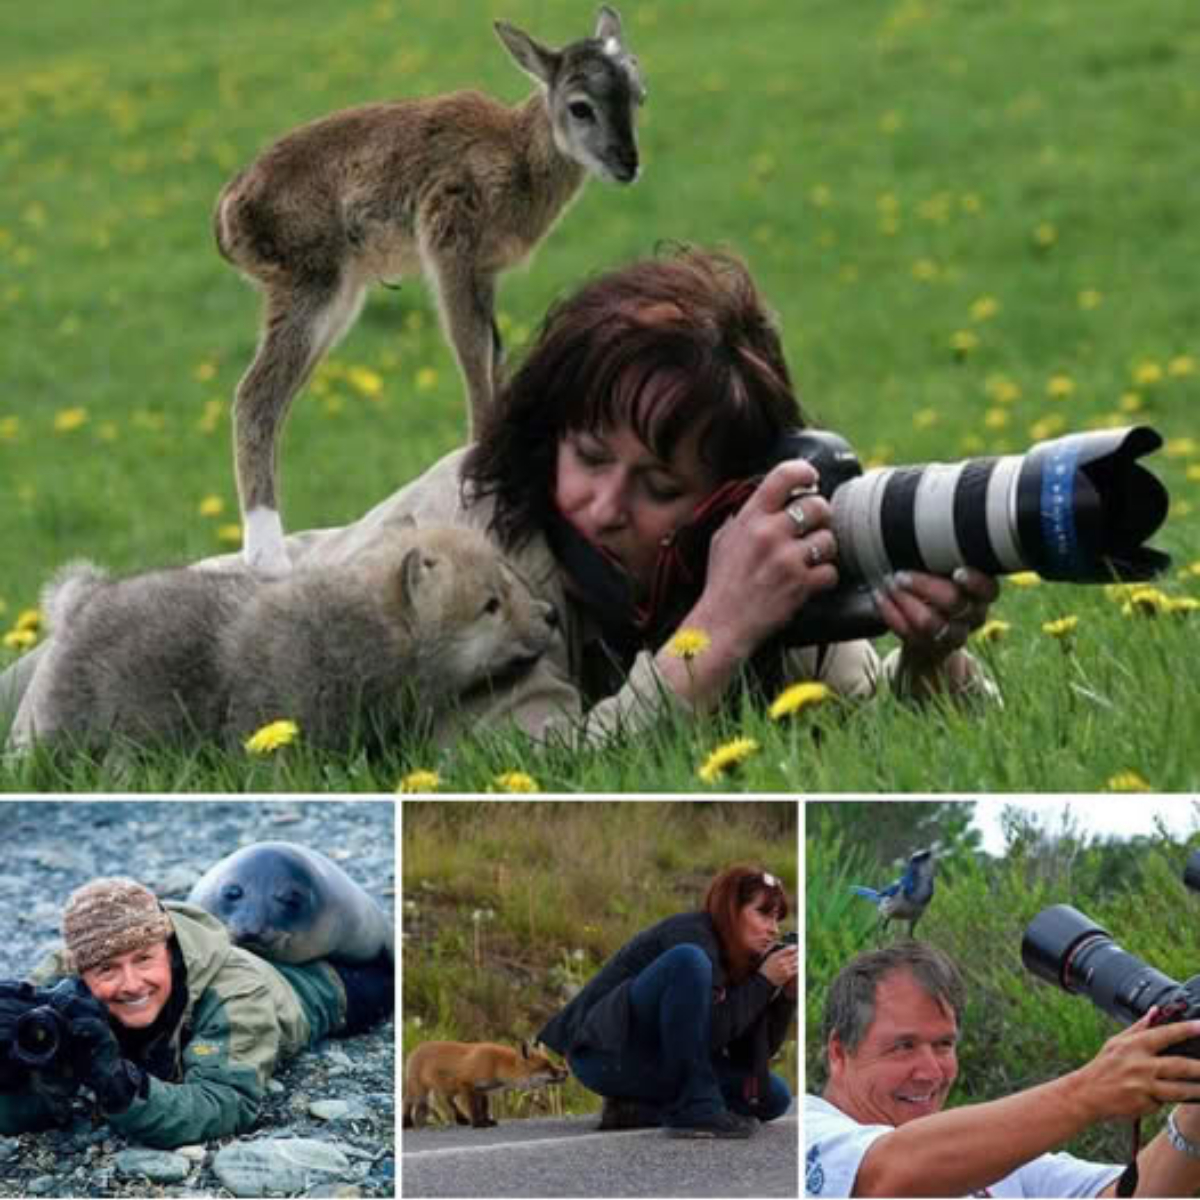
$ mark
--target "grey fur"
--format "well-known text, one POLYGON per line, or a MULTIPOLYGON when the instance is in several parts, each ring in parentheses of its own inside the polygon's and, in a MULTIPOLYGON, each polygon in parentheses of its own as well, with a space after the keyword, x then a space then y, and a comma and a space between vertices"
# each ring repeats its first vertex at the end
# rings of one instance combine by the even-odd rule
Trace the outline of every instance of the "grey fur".
POLYGON ((211 738, 234 746, 267 722, 285 718, 296 721, 307 744, 344 751, 356 740, 372 745, 417 731, 432 713, 452 705, 470 689, 504 672, 529 666, 548 649, 557 625, 552 605, 537 599, 483 534, 463 527, 402 525, 389 529, 380 544, 346 564, 298 569, 281 580, 261 581, 250 575, 181 568, 155 571, 114 581, 86 562, 70 564, 49 584, 43 604, 53 619, 52 636, 10 733, 10 745, 21 747, 37 740, 105 748, 115 739, 193 746, 211 738))
POLYGON ((245 846, 212 866, 192 888, 187 901, 209 912, 225 923, 235 944, 275 961, 295 964, 321 959, 358 963, 374 961, 382 951, 394 960, 394 923, 371 896, 324 854, 299 844, 271 841, 245 846))

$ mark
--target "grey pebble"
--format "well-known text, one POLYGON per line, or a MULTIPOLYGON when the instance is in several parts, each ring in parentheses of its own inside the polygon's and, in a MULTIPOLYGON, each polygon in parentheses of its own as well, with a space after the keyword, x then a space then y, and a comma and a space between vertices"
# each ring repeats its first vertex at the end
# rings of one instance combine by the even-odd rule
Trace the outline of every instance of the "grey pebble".
POLYGON ((113 1163, 120 1174, 131 1177, 144 1177, 154 1182, 167 1183, 179 1182, 186 1178, 192 1165, 188 1159, 180 1155, 164 1151, 141 1149, 128 1149, 116 1154, 113 1163))

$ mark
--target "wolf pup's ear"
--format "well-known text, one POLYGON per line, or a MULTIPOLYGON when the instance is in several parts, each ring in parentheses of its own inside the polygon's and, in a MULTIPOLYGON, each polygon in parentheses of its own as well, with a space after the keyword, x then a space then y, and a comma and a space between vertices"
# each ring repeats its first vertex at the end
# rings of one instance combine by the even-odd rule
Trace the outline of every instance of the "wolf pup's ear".
POLYGON ((425 552, 419 546, 408 551, 403 558, 400 570, 401 596, 406 606, 410 607, 414 604, 417 590, 422 586, 430 572, 436 568, 438 560, 425 552))

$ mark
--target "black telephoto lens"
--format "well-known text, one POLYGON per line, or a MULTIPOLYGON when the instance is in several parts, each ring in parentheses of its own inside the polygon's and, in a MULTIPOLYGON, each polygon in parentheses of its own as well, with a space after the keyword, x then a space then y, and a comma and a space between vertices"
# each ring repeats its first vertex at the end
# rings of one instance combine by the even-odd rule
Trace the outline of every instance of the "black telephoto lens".
MULTIPOLYGON (((1183 985, 1121 948, 1104 929, 1070 905, 1056 905, 1042 911, 1027 927, 1021 945, 1022 962, 1032 973, 1066 991, 1084 995, 1100 1009, 1126 1026, 1138 1021, 1154 1006, 1171 1009, 1171 1020, 1191 1019, 1200 1015, 1200 991, 1197 978, 1183 985)), ((1166 1053, 1200 1059, 1200 1039, 1191 1039, 1171 1046, 1166 1053)))
POLYGON ((1183 876, 1183 881, 1188 888, 1195 891, 1200 891, 1200 849, 1191 853, 1186 861, 1183 876))

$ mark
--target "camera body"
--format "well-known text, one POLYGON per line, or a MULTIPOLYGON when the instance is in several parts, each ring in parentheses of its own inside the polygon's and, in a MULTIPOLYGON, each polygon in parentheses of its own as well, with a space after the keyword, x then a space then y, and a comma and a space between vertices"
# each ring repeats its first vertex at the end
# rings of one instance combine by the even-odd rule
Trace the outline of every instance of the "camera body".
POLYGON ((11 1054, 16 1061, 31 1069, 47 1070, 71 1062, 71 1040, 68 1019, 61 1010, 75 997, 90 997, 91 993, 83 982, 75 977, 61 981, 51 989, 35 989, 33 996, 34 1004, 17 1018, 11 1054))

